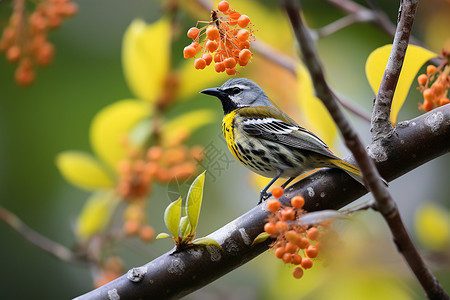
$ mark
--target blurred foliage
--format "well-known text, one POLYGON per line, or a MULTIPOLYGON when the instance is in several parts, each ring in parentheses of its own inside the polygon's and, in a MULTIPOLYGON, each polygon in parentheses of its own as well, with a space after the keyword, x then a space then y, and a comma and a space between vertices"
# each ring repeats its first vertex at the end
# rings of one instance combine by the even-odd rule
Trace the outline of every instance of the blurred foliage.
MULTIPOLYGON (((208 18, 208 14, 192 4, 196 1, 186 1, 170 22, 167 18, 171 1, 156 1, 78 0, 79 13, 49 36, 56 49, 53 65, 37 71, 37 83, 26 89, 16 87, 13 77, 15 67, 0 58, 0 204, 12 211, 37 231, 70 248, 81 246, 76 234, 83 241, 117 221, 111 212, 119 207, 128 215, 144 209, 146 220, 159 232, 164 230, 163 214, 173 190, 185 195, 183 181, 176 184, 158 183, 154 186, 150 203, 135 202, 127 211, 121 205, 114 188, 120 178, 116 163, 129 153, 118 143, 119 137, 133 128, 132 143, 147 142, 148 133, 139 130, 154 120, 155 104, 163 95, 165 79, 175 74, 178 87, 171 103, 162 110, 164 136, 168 136, 181 124, 191 124, 192 133, 184 144, 189 147, 198 144, 203 146, 206 154, 217 153, 228 155, 228 150, 220 138, 221 110, 218 103, 206 100, 196 93, 203 88, 219 85, 227 78, 209 70, 195 71, 192 61, 183 61, 182 50, 189 40, 184 34, 197 20, 208 18), (65 183, 55 164, 55 159, 65 179, 90 191, 81 190, 65 183), (68 149, 79 149, 83 152, 64 152, 68 149), (148 59, 144 65, 140 59, 148 59), (150 70, 145 66, 156 66, 150 70)), ((340 299, 379 299, 423 299, 423 294, 393 245, 383 222, 375 213, 361 213, 355 222, 338 226, 346 245, 338 266, 307 271, 301 280, 292 279, 291 270, 269 255, 262 255, 246 265, 186 298, 193 299, 245 298, 250 299, 340 299)), ((448 263, 448 211, 450 195, 444 184, 449 175, 449 159, 446 155, 391 183, 391 189, 411 232, 415 229, 428 260, 446 289, 450 289, 450 273, 448 263), (442 207, 417 205, 425 199, 440 202, 442 207)), ((29 299, 39 290, 40 298, 53 299, 73 297, 93 288, 89 268, 63 263, 38 250, 1 222, 0 235, 6 243, 1 247, 0 298, 29 299), (27 273, 27 290, 19 279, 27 273)), ((333 88, 367 110, 371 109, 373 94, 364 76, 364 63, 373 50, 391 42, 391 37, 369 24, 355 24, 318 41, 319 52, 333 88)), ((304 99, 313 96, 304 76, 295 76, 256 53, 241 74, 257 82, 279 106, 307 128, 319 133, 336 151, 346 152, 332 124, 323 126, 323 110, 314 105, 305 107, 304 99)), ((243 213, 256 203, 258 190, 248 191, 249 173, 232 161, 220 170, 213 168, 213 162, 207 160, 199 169, 208 168, 199 235, 204 236, 243 213)), ((297 53, 289 23, 274 1, 235 1, 230 1, 235 8, 249 15, 257 30, 256 36, 295 60, 297 53)), ((448 17, 449 6, 445 1, 431 0, 420 7, 414 34, 436 53, 448 43, 449 32, 448 17)), ((125 262, 125 269, 142 264, 170 249, 170 240, 146 245, 133 236, 103 249, 102 257, 121 257, 125 262)), ((344 15, 322 1, 304 1, 305 16, 311 28, 319 28, 344 15)), ((416 108, 420 98, 415 81, 397 119, 404 120, 421 114, 416 108)), ((0 29, 8 23, 12 0, 0 3, 0 29)), ((395 22, 399 3, 382 0, 379 4, 395 22)), ((363 138, 367 138, 368 124, 351 116, 363 138)), ((104 263, 106 271, 124 269, 113 259, 104 263)))

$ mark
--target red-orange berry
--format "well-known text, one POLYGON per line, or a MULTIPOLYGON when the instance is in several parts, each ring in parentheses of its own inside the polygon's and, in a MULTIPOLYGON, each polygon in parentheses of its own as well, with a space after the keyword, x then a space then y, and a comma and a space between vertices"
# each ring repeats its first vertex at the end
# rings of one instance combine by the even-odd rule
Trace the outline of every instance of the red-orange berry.
POLYGON ((291 263, 295 265, 300 265, 302 261, 302 256, 298 254, 294 254, 292 257, 291 263))
POLYGON ((248 40, 248 39, 250 35, 249 31, 245 29, 240 29, 237 34, 237 38, 239 41, 243 41, 248 40))
POLYGON ((229 9, 229 3, 226 1, 222 1, 220 2, 219 2, 218 6, 218 10, 224 13, 225 12, 229 9))
POLYGON ((306 238, 301 238, 297 245, 298 245, 300 249, 306 249, 310 244, 309 240, 306 238))
POLYGON ((284 247, 278 247, 275 251, 275 256, 280 259, 282 258, 285 253, 286 252, 284 247))
POLYGON ((433 65, 428 65, 426 71, 428 75, 430 75, 434 73, 436 71, 436 67, 433 65))
POLYGON ((312 227, 308 229, 307 234, 308 238, 313 241, 318 239, 320 232, 316 227, 312 227))
POLYGON ((291 253, 287 253, 287 252, 283 254, 282 259, 284 263, 290 263, 292 258, 292 254, 291 253))
POLYGON ((303 258, 301 264, 301 266, 305 269, 310 269, 313 265, 313 263, 311 259, 307 258, 303 258))
POLYGON ((287 252, 293 254, 298 250, 298 246, 293 243, 289 242, 287 242, 285 247, 286 251, 287 252))
POLYGON ((238 63, 242 66, 246 65, 250 59, 252 55, 252 53, 251 51, 247 49, 244 49, 239 52, 239 58, 238 63))
POLYGON ((288 242, 293 243, 296 245, 298 245, 300 242, 301 237, 296 231, 292 230, 285 232, 285 237, 288 242))
POLYGON ((423 96, 425 100, 433 101, 435 97, 435 96, 431 88, 427 89, 426 88, 423 92, 423 96))
POLYGON ((197 69, 204 69, 206 66, 206 62, 203 58, 199 58, 197 59, 196 59, 194 63, 194 67, 197 69))
POLYGON ((209 26, 206 31, 207 38, 210 40, 215 40, 219 39, 220 36, 219 31, 216 26, 209 26))
POLYGON ((306 249, 306 255, 310 258, 316 258, 318 254, 318 250, 315 246, 311 245, 306 249))
POLYGON ((202 57, 205 61, 207 66, 208 65, 209 66, 211 64, 212 60, 212 55, 209 53, 204 53, 202 56, 202 57))
POLYGON ((450 99, 449 99, 445 97, 441 97, 439 102, 439 106, 442 106, 450 103, 450 99))
POLYGON ((21 51, 22 52, 19 46, 17 45, 12 45, 8 50, 6 54, 6 59, 10 62, 17 62, 19 59, 21 55, 21 51))
POLYGON ((272 192, 273 197, 277 198, 281 198, 282 197, 284 193, 284 189, 281 187, 274 187, 271 192, 272 192))
POLYGON ((275 199, 271 199, 267 201, 267 209, 271 212, 273 213, 279 210, 281 206, 281 204, 279 200, 275 199))
POLYGON ((444 88, 443 84, 439 82, 435 82, 432 86, 431 88, 435 94, 436 95, 441 95, 443 93, 444 89, 444 88))
POLYGON ((236 11, 232 11, 229 15, 229 16, 231 19, 235 19, 237 21, 241 15, 240 13, 236 11))
POLYGON ((276 223, 276 227, 279 232, 284 232, 288 230, 289 228, 288 224, 286 222, 282 221, 277 221, 276 223))
POLYGON ((302 208, 304 205, 305 201, 303 197, 301 196, 295 196, 291 199, 291 203, 292 207, 297 208, 302 208))
POLYGON ((422 106, 422 108, 426 111, 431 111, 433 108, 433 102, 429 100, 424 100, 424 102, 422 106))
POLYGON ((218 46, 218 43, 216 41, 210 40, 208 41, 207 41, 205 46, 206 48, 209 52, 213 52, 217 50, 218 46))
POLYGON ((141 227, 139 231, 139 235, 140 239, 144 242, 148 242, 152 241, 155 237, 155 231, 153 227, 149 225, 144 225, 146 226, 141 227))
POLYGON ((269 222, 264 225, 264 231, 273 236, 277 234, 278 231, 276 227, 275 223, 271 222, 269 222))
POLYGON ((188 30, 187 35, 190 38, 195 39, 197 38, 200 31, 197 27, 193 27, 188 30))
POLYGON ((224 72, 226 68, 225 67, 223 62, 216 62, 214 66, 216 72, 221 73, 219 72, 224 72))
POLYGON ((295 269, 294 267, 293 274, 292 272, 294 278, 299 279, 303 276, 303 272, 304 272, 302 268, 298 267, 296 267, 295 269))
POLYGON ((217 52, 214 54, 214 62, 219 63, 217 62, 221 62, 223 61, 223 57, 221 53, 217 52))
POLYGON ((123 229, 126 235, 135 235, 139 232, 140 226, 140 222, 132 219, 130 220, 125 221, 123 229))
POLYGON ((226 68, 226 70, 225 70, 228 75, 232 75, 236 74, 237 71, 235 67, 231 68, 226 68))
POLYGON ((420 86, 421 85, 425 85, 427 83, 428 77, 428 76, 424 74, 420 74, 422 75, 419 75, 417 79, 420 86))
POLYGON ((242 15, 238 18, 237 23, 238 25, 243 28, 247 26, 249 24, 250 20, 248 16, 246 15, 242 15))
POLYGON ((285 207, 281 212, 281 216, 283 221, 291 221, 295 219, 295 211, 290 207, 285 207))
POLYGON ((185 47, 183 51, 184 57, 185 58, 190 58, 194 57, 197 51, 196 51, 195 47, 194 47, 190 45, 190 46, 185 47))
POLYGON ((236 60, 234 58, 230 57, 228 58, 226 58, 223 62, 226 68, 230 69, 235 67, 236 65, 236 60))

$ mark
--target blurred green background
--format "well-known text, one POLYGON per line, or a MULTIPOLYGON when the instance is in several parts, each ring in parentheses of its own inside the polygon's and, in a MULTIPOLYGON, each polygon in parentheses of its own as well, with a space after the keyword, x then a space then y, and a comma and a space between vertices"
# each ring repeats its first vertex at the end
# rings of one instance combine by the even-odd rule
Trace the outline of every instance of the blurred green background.
MULTIPOLYGON (((32 228, 46 236, 70 248, 76 243, 72 228, 88 194, 64 182, 55 165, 55 157, 59 152, 70 149, 90 151, 88 133, 91 120, 100 109, 118 100, 133 97, 124 80, 121 63, 121 44, 124 31, 134 18, 142 18, 149 22, 156 20, 161 14, 161 1, 78 0, 79 13, 50 34, 50 41, 57 47, 54 61, 49 67, 38 70, 35 85, 24 89, 17 87, 13 78, 15 67, 0 56, 0 205, 13 212, 32 228)), ((8 226, 0 221, 0 299, 60 299, 74 297, 93 288, 90 268, 61 262, 27 242, 8 226)), ((390 37, 368 24, 358 24, 321 39, 318 44, 330 82, 341 93, 368 111, 371 107, 373 95, 364 76, 364 62, 372 50, 391 41, 390 37)), ((265 254, 186 298, 193 299, 296 299, 303 295, 310 299, 326 299, 326 294, 322 292, 307 294, 316 286, 307 280, 292 281, 280 272, 281 263, 270 255, 265 254), (282 297, 276 291, 290 293, 282 297)), ((254 206, 259 191, 249 188, 249 172, 237 163, 233 163, 216 181, 207 178, 205 197, 198 230, 199 237, 205 235, 227 223, 254 206), (230 195, 230 186, 236 187, 230 195)), ((449 174, 450 159, 448 155, 433 161, 394 181, 390 187, 410 232, 414 237, 414 216, 420 203, 426 201, 437 202, 448 209, 450 192, 446 185, 449 174)), ((365 239, 352 241, 366 244, 371 250, 369 260, 388 273, 394 272, 392 280, 408 299, 423 299, 423 294, 392 244, 387 228, 377 214, 368 212, 357 216, 356 224, 363 224, 365 239)), ((171 248, 171 241, 159 241, 146 246, 136 239, 128 239, 111 252, 125 258, 126 269, 143 264, 171 248)), ((191 142, 205 145, 220 134, 222 114, 219 103, 199 95, 174 109, 182 111, 192 106, 212 108, 217 111, 217 122, 194 134, 191 142)), ((311 27, 322 27, 343 14, 320 1, 304 1, 305 13, 311 27)), ((169 201, 166 186, 159 186, 149 204, 150 222, 158 232, 164 231, 163 212, 169 201)), ((420 100, 414 84, 408 99, 400 114, 400 121, 419 115, 417 104, 420 100)), ((427 21, 434 12, 424 0, 414 32, 420 39, 427 35, 427 21)), ((449 260, 445 263, 431 263, 444 286, 450 287, 449 260)), ((7 24, 12 1, 1 1, 0 6, 0 29, 7 24)), ((396 19, 398 4, 391 1, 379 1, 380 6, 387 11, 392 20, 396 19)), ((369 142, 368 124, 356 118, 352 118, 364 141, 369 142)), ((180 12, 180 17, 187 28, 195 23, 188 15, 180 12)), ((353 285, 349 281, 346 292, 365 285, 356 280, 353 285)), ((182 37, 177 54, 188 41, 182 37)), ((356 292, 343 299, 359 299, 356 292)), ((265 5, 274 6, 272 1, 263 1, 265 5)), ((342 154, 348 153, 341 145, 342 154)), ((224 151, 229 151, 219 142, 224 151)))

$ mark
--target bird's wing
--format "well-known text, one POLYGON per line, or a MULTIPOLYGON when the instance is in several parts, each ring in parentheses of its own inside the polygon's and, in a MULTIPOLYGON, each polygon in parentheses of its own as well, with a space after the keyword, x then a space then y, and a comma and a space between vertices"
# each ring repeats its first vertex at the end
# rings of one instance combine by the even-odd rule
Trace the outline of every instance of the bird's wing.
POLYGON ((265 107, 262 109, 257 109, 257 107, 251 107, 253 108, 240 109, 239 114, 244 118, 241 123, 242 129, 248 134, 255 137, 279 143, 293 148, 306 150, 321 154, 331 158, 336 158, 321 139, 309 131, 297 124, 285 114, 277 109, 269 109, 265 107))

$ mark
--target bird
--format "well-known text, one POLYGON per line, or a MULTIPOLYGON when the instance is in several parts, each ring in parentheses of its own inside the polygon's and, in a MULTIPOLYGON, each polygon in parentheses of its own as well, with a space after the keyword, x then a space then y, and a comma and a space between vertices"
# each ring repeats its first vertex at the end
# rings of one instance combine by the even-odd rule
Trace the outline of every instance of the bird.
POLYGON ((258 204, 270 196, 267 191, 278 178, 289 178, 282 186, 284 188, 293 180, 300 175, 313 169, 326 167, 341 169, 364 186, 359 168, 345 161, 333 154, 329 148, 318 136, 297 124, 291 117, 273 105, 262 88, 250 79, 244 78, 234 78, 228 80, 220 87, 204 89, 200 93, 217 97, 221 102, 224 114, 222 125, 223 133, 229 149, 236 159, 250 170, 258 174, 272 179, 269 183, 260 193, 258 204))

